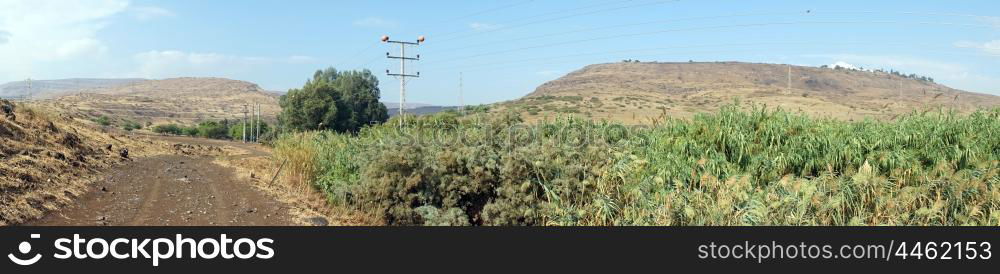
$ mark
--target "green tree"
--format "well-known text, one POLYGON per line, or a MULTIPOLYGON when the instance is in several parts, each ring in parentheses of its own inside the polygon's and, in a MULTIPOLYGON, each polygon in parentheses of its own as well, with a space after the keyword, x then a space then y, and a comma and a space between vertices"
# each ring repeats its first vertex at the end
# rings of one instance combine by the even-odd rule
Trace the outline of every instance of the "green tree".
POLYGON ((161 125, 157 125, 153 127, 152 126, 152 131, 156 133, 167 134, 179 135, 183 135, 184 132, 183 132, 182 128, 175 124, 163 124, 161 125))
POLYGON ((355 71, 338 71, 333 68, 315 71, 312 79, 308 80, 301 89, 293 89, 279 99, 282 111, 279 115, 279 122, 290 130, 323 130, 327 129, 342 132, 355 132, 367 125, 377 123, 382 123, 388 120, 388 113, 386 107, 378 101, 380 97, 380 91, 378 87, 378 80, 369 70, 355 71))
POLYGON ((197 127, 197 135, 200 137, 215 139, 225 139, 229 137, 228 121, 225 120, 221 121, 208 121, 199 123, 197 127))
MULTIPOLYGON (((229 127, 229 137, 234 140, 242 140, 244 132, 243 133, 244 123, 238 123, 229 127)), ((271 132, 269 125, 265 122, 261 122, 260 127, 260 136, 270 136, 267 134, 271 132)), ((253 130, 253 125, 247 124, 247 130, 246 135, 249 140, 251 133, 250 131, 253 130)))

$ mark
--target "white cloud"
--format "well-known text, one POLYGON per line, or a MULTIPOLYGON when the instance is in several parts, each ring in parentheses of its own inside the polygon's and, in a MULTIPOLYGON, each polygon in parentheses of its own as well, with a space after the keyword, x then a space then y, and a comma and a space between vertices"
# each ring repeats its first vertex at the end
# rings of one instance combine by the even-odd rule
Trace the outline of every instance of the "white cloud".
POLYGON ((496 24, 474 22, 469 24, 469 27, 476 31, 484 31, 497 29, 503 26, 496 24))
POLYGON ((164 78, 188 76, 215 76, 226 77, 236 75, 256 69, 281 64, 301 64, 316 61, 313 57, 298 55, 278 58, 250 56, 239 56, 214 53, 192 53, 174 50, 158 51, 154 50, 135 54, 134 59, 138 66, 138 71, 131 74, 136 77, 153 78, 164 78))
POLYGON ((176 15, 173 12, 167 9, 159 7, 153 6, 137 6, 129 9, 130 14, 136 19, 140 21, 147 21, 159 18, 168 17, 172 17, 176 15))
POLYGON ((356 26, 366 27, 383 28, 393 28, 398 25, 396 22, 378 17, 369 17, 354 21, 353 24, 356 26))
POLYGON ((982 16, 978 18, 980 19, 979 20, 983 22, 991 25, 996 28, 1000 28, 1000 17, 992 16, 982 16))
POLYGON ((3 44, 8 42, 9 41, 10 33, 5 31, 0 31, 0 44, 3 44))
POLYGON ((61 59, 65 59, 96 53, 100 54, 107 52, 107 47, 97 40, 92 38, 83 38, 81 39, 71 40, 60 46, 56 51, 55 56, 61 59))
POLYGON ((971 48, 980 50, 988 54, 1000 56, 1000 40, 991 40, 993 41, 983 42, 963 41, 959 41, 954 44, 956 47, 963 48, 971 48))
POLYGON ((32 76, 33 71, 44 64, 94 56, 106 51, 107 47, 97 38, 97 33, 106 26, 111 17, 124 11, 129 3, 124 0, 6 0, 0 2, 0 28, 5 34, 2 39, 6 42, 0 44, 0 82, 32 76))

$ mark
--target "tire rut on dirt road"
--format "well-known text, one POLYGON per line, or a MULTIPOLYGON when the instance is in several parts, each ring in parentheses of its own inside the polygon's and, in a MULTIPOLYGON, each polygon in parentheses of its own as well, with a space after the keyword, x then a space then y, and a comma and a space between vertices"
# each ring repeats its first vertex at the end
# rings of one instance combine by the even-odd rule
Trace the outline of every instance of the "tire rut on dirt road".
POLYGON ((246 182, 236 179, 233 169, 215 164, 210 156, 172 156, 157 156, 140 159, 107 171, 103 179, 93 184, 93 190, 79 198, 76 205, 51 214, 30 224, 35 225, 97 225, 176 226, 222 225, 231 226, 293 225, 288 206, 257 190, 246 182))

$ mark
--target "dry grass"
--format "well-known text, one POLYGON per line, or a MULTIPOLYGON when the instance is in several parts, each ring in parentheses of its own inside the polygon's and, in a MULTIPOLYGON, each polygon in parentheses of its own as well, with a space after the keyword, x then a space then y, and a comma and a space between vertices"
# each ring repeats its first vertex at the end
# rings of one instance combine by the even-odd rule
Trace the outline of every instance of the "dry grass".
MULTIPOLYGON (((324 194, 309 186, 305 178, 312 176, 302 173, 308 170, 311 163, 300 163, 288 164, 279 172, 280 163, 275 157, 255 155, 245 152, 217 158, 215 163, 225 166, 235 168, 237 176, 242 180, 250 182, 252 186, 268 194, 291 207, 291 213, 298 225, 312 225, 309 218, 322 217, 329 221, 330 225, 379 225, 378 221, 364 215, 357 211, 329 204, 324 194)), ((287 146, 281 155, 296 157, 295 159, 301 159, 308 153, 289 153, 287 146)))
POLYGON ((42 107, 22 105, 15 105, 14 117, 0 116, 0 191, 0 225, 16 224, 39 217, 49 211, 55 210, 71 202, 73 198, 84 193, 100 171, 128 160, 119 155, 122 148, 128 149, 130 158, 140 157, 166 152, 169 148, 162 142, 157 142, 144 138, 131 136, 120 132, 91 126, 69 116, 60 114, 42 107), (106 149, 110 144, 111 150, 106 149))

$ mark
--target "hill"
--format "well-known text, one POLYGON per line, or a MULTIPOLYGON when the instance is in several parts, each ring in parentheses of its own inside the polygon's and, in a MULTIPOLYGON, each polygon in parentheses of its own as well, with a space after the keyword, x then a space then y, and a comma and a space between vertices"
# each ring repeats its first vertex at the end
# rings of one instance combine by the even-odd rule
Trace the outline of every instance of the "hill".
POLYGON ((244 105, 261 104, 262 114, 265 120, 273 122, 280 111, 278 103, 279 95, 264 90, 254 83, 221 78, 196 78, 187 77, 159 80, 146 80, 132 84, 87 90, 42 101, 41 104, 65 110, 72 114, 93 118, 106 116, 119 122, 129 120, 145 124, 160 124, 165 123, 194 124, 200 121, 225 119, 238 120, 243 118, 244 105))
POLYGON ((0 98, 20 98, 23 96, 38 99, 50 98, 61 95, 77 92, 121 86, 143 81, 146 79, 134 78, 112 79, 82 78, 75 78, 73 79, 39 80, 32 80, 30 90, 29 90, 27 81, 18 81, 10 82, 0 85, 0 98))
POLYGON ((891 119, 903 113, 940 108, 954 109, 961 113, 968 113, 980 108, 1000 106, 1000 97, 958 90, 929 81, 884 72, 739 62, 718 62, 650 63, 625 62, 591 65, 539 86, 535 91, 520 99, 498 104, 496 109, 519 111, 530 121, 561 115, 576 115, 596 119, 605 119, 635 124, 652 122, 656 118, 664 116, 686 118, 702 112, 712 112, 737 100, 744 103, 757 103, 816 116, 850 120, 866 118, 891 119))
POLYGON ((16 105, 6 100, 0 100, 0 225, 15 224, 38 217, 45 213, 72 202, 73 198, 87 191, 87 186, 102 169, 138 157, 161 151, 165 145, 116 132, 90 126, 65 115, 22 105, 16 105), (127 153, 122 153, 122 149, 127 149, 127 153))

